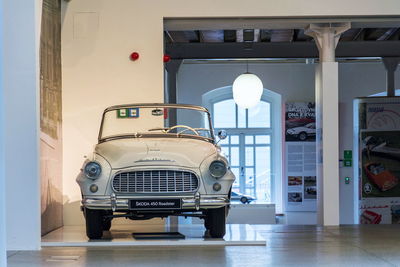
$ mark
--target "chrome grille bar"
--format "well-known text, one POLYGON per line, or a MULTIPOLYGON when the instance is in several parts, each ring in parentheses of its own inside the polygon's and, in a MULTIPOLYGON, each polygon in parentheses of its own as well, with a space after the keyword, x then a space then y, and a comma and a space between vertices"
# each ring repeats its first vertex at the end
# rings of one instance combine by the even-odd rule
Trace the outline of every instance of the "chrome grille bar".
POLYGON ((194 173, 189 171, 169 170, 148 170, 144 171, 134 171, 117 173, 112 180, 112 186, 114 191, 118 193, 165 193, 188 192, 192 192, 197 190, 199 183, 198 176, 194 173))

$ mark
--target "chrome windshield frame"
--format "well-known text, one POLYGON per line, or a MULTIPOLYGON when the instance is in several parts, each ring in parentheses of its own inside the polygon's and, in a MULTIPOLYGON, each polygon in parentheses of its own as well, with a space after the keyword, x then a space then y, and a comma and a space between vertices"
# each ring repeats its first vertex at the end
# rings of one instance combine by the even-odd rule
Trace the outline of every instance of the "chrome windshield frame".
MULTIPOLYGON (((199 106, 184 104, 173 104, 151 103, 141 103, 139 104, 131 104, 117 105, 106 108, 103 113, 98 137, 98 144, 103 142, 108 141, 108 137, 102 139, 103 126, 106 113, 110 111, 126 108, 167 108, 184 109, 195 110, 207 113, 210 130, 210 138, 204 137, 205 140, 212 140, 212 143, 215 143, 215 138, 213 126, 212 124, 210 112, 206 108, 199 106)), ((133 132, 132 135, 119 135, 123 138, 128 138, 128 136, 132 136, 140 138, 140 136, 136 136, 133 132)), ((110 139, 115 139, 119 136, 117 135, 110 139)), ((185 136, 179 136, 184 138, 185 136)))

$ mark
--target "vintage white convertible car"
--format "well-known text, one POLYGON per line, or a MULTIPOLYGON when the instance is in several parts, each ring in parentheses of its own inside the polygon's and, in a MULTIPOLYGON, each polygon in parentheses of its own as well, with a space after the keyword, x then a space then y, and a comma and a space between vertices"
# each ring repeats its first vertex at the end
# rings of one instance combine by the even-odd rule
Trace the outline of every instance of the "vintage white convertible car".
MULTIPOLYGON (((104 111, 98 140, 93 155, 86 160, 77 179, 82 195, 82 208, 86 221, 87 236, 91 239, 98 239, 102 237, 103 231, 110 230, 112 218, 123 217, 134 220, 144 220, 158 217, 179 216, 198 217, 204 219, 206 229, 211 237, 222 238, 225 234, 225 221, 230 201, 231 190, 235 177, 228 166, 227 160, 222 154, 214 135, 209 112, 203 107, 187 105, 165 104, 134 104, 109 107, 104 111)), ((220 140, 226 137, 226 133, 222 130, 219 135, 220 140)))
POLYGON ((315 123, 309 123, 307 124, 308 125, 291 128, 287 130, 287 134, 295 137, 302 141, 305 141, 308 137, 317 135, 316 134, 316 130, 315 123))

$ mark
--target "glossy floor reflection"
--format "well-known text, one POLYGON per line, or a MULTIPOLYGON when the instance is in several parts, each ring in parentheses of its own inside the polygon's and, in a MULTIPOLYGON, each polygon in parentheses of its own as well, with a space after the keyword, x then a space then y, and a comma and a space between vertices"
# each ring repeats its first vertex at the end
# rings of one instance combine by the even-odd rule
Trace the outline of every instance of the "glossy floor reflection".
POLYGON ((9 252, 8 266, 79 266, 167 266, 179 267, 188 266, 192 267, 201 266, 380 266, 400 266, 400 225, 371 225, 330 227, 267 225, 252 226, 267 242, 267 246, 184 246, 176 247, 172 246, 162 247, 83 247, 44 247, 42 251, 28 252, 9 252))
POLYGON ((265 239, 258 234, 250 225, 228 224, 226 230, 226 234, 223 238, 217 239, 208 237, 203 225, 197 224, 187 224, 179 226, 178 231, 186 237, 185 239, 149 239, 145 240, 133 238, 132 233, 155 232, 164 232, 164 225, 116 225, 112 227, 110 231, 105 232, 102 240, 90 240, 86 237, 85 228, 80 226, 65 226, 46 235, 42 238, 42 247, 56 246, 82 247, 121 246, 178 246, 233 245, 265 245, 265 239))

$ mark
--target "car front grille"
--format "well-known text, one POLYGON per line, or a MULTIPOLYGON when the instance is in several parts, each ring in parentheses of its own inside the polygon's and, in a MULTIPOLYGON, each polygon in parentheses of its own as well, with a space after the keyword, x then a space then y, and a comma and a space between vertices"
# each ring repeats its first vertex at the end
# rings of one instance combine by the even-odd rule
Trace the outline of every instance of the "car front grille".
POLYGON ((140 171, 122 172, 115 175, 112 181, 113 190, 118 193, 164 193, 187 192, 192 192, 198 189, 199 182, 196 174, 188 171, 166 170, 150 170, 148 171, 140 171))

